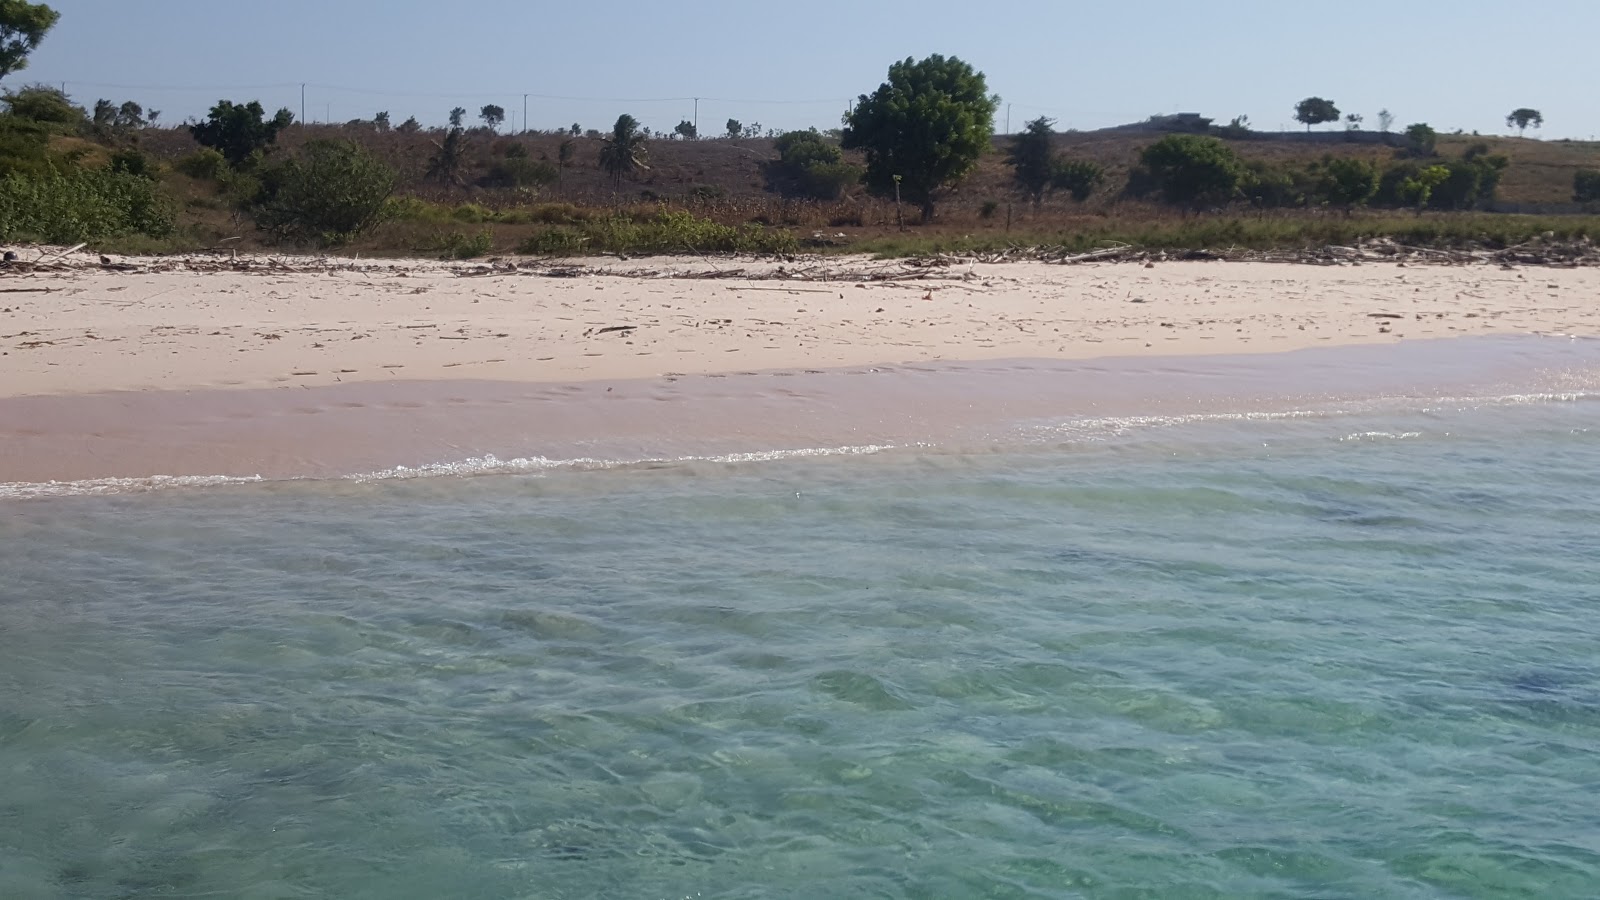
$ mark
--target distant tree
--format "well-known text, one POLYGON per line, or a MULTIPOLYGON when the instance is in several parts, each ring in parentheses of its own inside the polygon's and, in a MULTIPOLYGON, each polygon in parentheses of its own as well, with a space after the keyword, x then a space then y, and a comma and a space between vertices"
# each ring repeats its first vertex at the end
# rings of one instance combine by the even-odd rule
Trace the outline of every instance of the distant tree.
POLYGON ((1105 179, 1105 172, 1103 167, 1091 161, 1067 159, 1063 156, 1057 156, 1052 160, 1050 178, 1050 190, 1055 191, 1066 191, 1076 202, 1084 202, 1105 179))
POLYGON ((729 138, 739 138, 743 130, 743 125, 739 120, 731 118, 727 120, 725 127, 726 133, 729 138))
POLYGON ((569 138, 561 141, 558 147, 558 168, 564 168, 570 167, 576 155, 576 143, 573 139, 569 138))
POLYGON ((92 112, 92 123, 98 126, 109 127, 113 125, 116 113, 116 106, 112 101, 105 99, 97 99, 92 112))
POLYGON ((1346 131, 1360 131, 1364 118, 1363 114, 1353 113, 1349 113, 1345 118, 1346 131))
POLYGON ((381 220, 398 179, 398 173, 353 142, 316 140, 305 145, 297 156, 262 172, 261 192, 251 212, 258 227, 280 240, 324 246, 339 246, 371 229, 381 220))
POLYGON ((413 134, 421 130, 421 126, 417 119, 413 116, 408 118, 398 126, 396 130, 403 134, 413 134))
POLYGON ((467 109, 457 106, 450 111, 448 120, 451 128, 459 128, 463 127, 465 117, 467 113, 467 109))
MULTIPOLYGON (((122 103, 118 108, 114 121, 116 126, 123 129, 135 129, 142 128, 149 124, 141 104, 130 100, 122 103)), ((152 115, 159 115, 153 111, 152 115)))
POLYGON ((777 138, 774 145, 780 157, 767 163, 765 167, 769 188, 787 194, 825 200, 837 199, 850 187, 858 183, 862 175, 861 167, 844 162, 840 148, 814 129, 784 133, 777 138))
POLYGON ((26 68, 29 56, 48 32, 59 21, 59 13, 45 4, 33 4, 19 0, 0 0, 0 80, 12 73, 26 68))
POLYGON ((95 104, 92 115, 93 124, 101 129, 111 129, 122 131, 144 127, 146 123, 141 105, 133 101, 126 101, 119 105, 105 99, 99 99, 95 104))
POLYGON ((1167 202, 1196 206, 1227 204, 1238 191, 1245 175, 1245 167, 1231 149, 1219 139, 1205 136, 1180 134, 1168 136, 1145 148, 1141 155, 1141 163, 1167 202))
POLYGON ((151 127, 155 127, 162 114, 161 110, 151 109, 146 114, 146 118, 147 124, 151 127))
POLYGON ((1432 127, 1425 123, 1415 123, 1407 127, 1405 134, 1412 144, 1412 149, 1418 156, 1429 157, 1434 155, 1437 141, 1437 133, 1432 127))
POLYGON ((258 151, 263 151, 274 142, 280 131, 293 123, 293 114, 287 109, 280 109, 271 120, 265 118, 265 111, 257 100, 241 105, 223 99, 210 109, 207 120, 190 126, 191 134, 198 143, 218 150, 235 167, 242 165, 258 151))
POLYGON ((488 104, 481 108, 479 116, 488 128, 492 129, 496 129, 505 119, 506 114, 504 109, 498 105, 488 104))
POLYGON ((872 95, 862 95, 845 119, 843 147, 864 149, 866 156, 866 182, 875 192, 892 196, 898 187, 908 201, 919 204, 924 222, 933 218, 937 193, 958 182, 973 169, 992 141, 994 116, 1000 97, 989 93, 984 75, 958 58, 935 54, 918 61, 908 58, 889 66, 888 79, 872 95))
POLYGON ((578 123, 573 123, 568 130, 571 137, 576 137, 582 133, 582 129, 578 123))
POLYGON ((1338 120, 1340 115, 1339 110, 1333 102, 1319 97, 1309 97, 1295 106, 1295 116, 1296 120, 1306 125, 1308 132, 1315 125, 1338 120))
POLYGON ((391 127, 390 115, 388 111, 380 111, 375 114, 373 121, 374 126, 380 133, 389 131, 391 127))
POLYGON ((674 128, 674 133, 686 140, 693 140, 697 138, 697 128, 690 120, 681 120, 679 124, 674 128))
POLYGON ((1508 127, 1513 126, 1517 127, 1520 135, 1524 134, 1526 129, 1531 125, 1537 129, 1542 127, 1544 119, 1540 111, 1529 108, 1520 108, 1515 110, 1506 117, 1508 127))
POLYGON ((462 173, 465 166, 466 139, 464 129, 456 125, 449 130, 442 141, 434 142, 436 151, 430 159, 424 176, 431 180, 458 185, 462 183, 462 173))
POLYGON ((1380 110, 1378 114, 1379 131, 1383 133, 1388 133, 1394 125, 1395 118, 1387 108, 1380 110))
POLYGON ((1317 186, 1317 194, 1332 204, 1349 209, 1366 204, 1377 192, 1379 185, 1379 170, 1375 164, 1367 160, 1352 158, 1326 158, 1321 167, 1321 177, 1317 186))
POLYGON ((614 186, 619 186, 623 177, 633 175, 638 169, 646 169, 647 138, 636 119, 630 115, 624 114, 618 118, 610 135, 604 137, 599 156, 600 167, 612 177, 614 186))
POLYGON ((1574 201, 1580 203, 1589 203, 1600 202, 1600 170, 1579 170, 1574 176, 1574 201))
POLYGON ((1054 120, 1047 117, 1041 117, 1027 123, 1022 131, 1011 137, 1004 161, 1013 168, 1013 180, 1020 192, 1037 206, 1041 201, 1051 182, 1053 155, 1051 144, 1054 120))
POLYGON ((1249 118, 1246 114, 1235 117, 1228 125, 1221 127, 1220 132, 1222 137, 1229 139, 1241 139, 1248 138, 1251 132, 1249 118))
POLYGON ((1416 208, 1419 212, 1429 204, 1433 190, 1447 179, 1450 173, 1446 167, 1436 165, 1418 170, 1401 181, 1399 185, 1399 193, 1402 201, 1416 208))

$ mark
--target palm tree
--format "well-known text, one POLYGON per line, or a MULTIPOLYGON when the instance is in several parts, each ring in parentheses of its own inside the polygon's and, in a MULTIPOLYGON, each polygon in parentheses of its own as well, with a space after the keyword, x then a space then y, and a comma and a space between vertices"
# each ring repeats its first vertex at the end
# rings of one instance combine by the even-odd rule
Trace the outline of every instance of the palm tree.
POLYGON ((645 163, 647 138, 639 131, 639 122, 630 115, 624 114, 618 118, 611 135, 602 138, 603 142, 599 156, 600 167, 612 175, 614 186, 619 186, 623 175, 630 175, 639 169, 649 169, 645 163))

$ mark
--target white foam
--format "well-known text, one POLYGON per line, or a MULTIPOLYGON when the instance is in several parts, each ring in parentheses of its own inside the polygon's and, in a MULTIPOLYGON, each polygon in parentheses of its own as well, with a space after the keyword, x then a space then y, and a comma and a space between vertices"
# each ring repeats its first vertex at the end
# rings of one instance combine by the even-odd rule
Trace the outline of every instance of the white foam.
POLYGON ((190 475, 186 476, 155 475, 135 478, 111 478, 71 481, 0 483, 0 499, 32 499, 67 496, 81 496, 134 493, 185 487, 208 487, 263 482, 261 476, 190 475))

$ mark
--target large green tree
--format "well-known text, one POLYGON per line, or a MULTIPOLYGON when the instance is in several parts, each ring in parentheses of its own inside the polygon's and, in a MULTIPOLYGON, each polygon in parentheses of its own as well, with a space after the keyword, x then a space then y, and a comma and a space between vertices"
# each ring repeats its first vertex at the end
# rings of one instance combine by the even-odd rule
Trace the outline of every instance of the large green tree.
POLYGON ((641 132, 638 121, 629 114, 622 114, 615 123, 612 133, 604 137, 599 156, 599 162, 602 169, 612 176, 614 186, 619 185, 623 176, 630 176, 637 170, 646 168, 646 136, 641 132))
POLYGON ((27 3, 22 0, 0 0, 0 80, 13 72, 26 68, 28 57, 47 33, 58 21, 60 14, 47 5, 27 3))
POLYGON ((990 145, 999 97, 988 92, 984 75, 962 60, 935 54, 919 61, 908 58, 890 66, 887 79, 872 95, 862 95, 844 120, 843 148, 865 150, 867 164, 866 183, 879 194, 892 195, 898 184, 906 199, 921 206, 924 222, 932 218, 937 194, 969 173, 990 145))
POLYGON ((201 144, 216 149, 233 165, 238 166, 246 162, 256 152, 274 143, 279 132, 293 123, 293 114, 287 109, 281 109, 270 119, 265 119, 265 111, 259 101, 251 101, 247 104, 237 104, 223 99, 210 110, 207 120, 190 126, 191 135, 201 144))
POLYGON ((1516 126, 1519 131, 1519 136, 1525 133, 1526 128, 1531 125, 1536 128, 1541 128, 1544 120, 1541 111, 1530 108, 1518 108, 1506 117, 1507 126, 1516 126))
POLYGON ((1228 146, 1216 138, 1197 135, 1171 135, 1145 148, 1141 155, 1141 161, 1168 202, 1193 206, 1224 205, 1238 192, 1245 175, 1245 166, 1228 146))
POLYGON ((1332 101, 1318 97, 1310 97, 1297 104, 1295 108, 1295 118, 1300 122, 1306 125, 1308 132, 1313 125, 1339 120, 1340 112, 1332 101))

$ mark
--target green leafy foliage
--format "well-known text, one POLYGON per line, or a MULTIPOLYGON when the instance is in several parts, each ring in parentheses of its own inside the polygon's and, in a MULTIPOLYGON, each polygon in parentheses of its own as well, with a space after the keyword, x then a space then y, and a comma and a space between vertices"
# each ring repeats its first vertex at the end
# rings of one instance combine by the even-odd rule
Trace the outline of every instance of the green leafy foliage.
POLYGON ((461 230, 453 230, 443 237, 440 247, 443 259, 452 259, 461 260, 482 257, 493 251, 493 236, 490 229, 486 228, 469 235, 461 230))
POLYGON ((542 255, 571 255, 601 253, 664 254, 724 252, 775 254, 794 253, 799 245, 791 231, 752 225, 724 225, 685 211, 662 210, 644 219, 621 215, 589 220, 570 225, 558 226, 537 232, 518 246, 518 252, 542 255))
POLYGON ((730 118, 725 124, 726 136, 730 138, 739 138, 743 131, 743 125, 739 120, 730 118))
POLYGON ((479 182, 480 186, 489 187, 532 189, 553 183, 559 179, 559 171, 556 166, 544 161, 538 161, 527 158, 525 154, 517 157, 509 155, 504 159, 493 164, 479 182))
POLYGON ((54 126, 77 127, 88 123, 88 112, 77 106, 58 88, 46 85, 27 85, 14 92, 7 92, 0 100, 5 104, 10 115, 23 119, 54 126))
POLYGON ((467 113, 466 109, 458 106, 453 108, 449 113, 448 119, 451 128, 462 128, 464 124, 464 120, 467 113))
POLYGON ((59 13, 44 4, 34 4, 19 0, 0 0, 0 80, 14 72, 26 68, 29 56, 59 19, 59 13))
POLYGON ((28 238, 57 243, 72 243, 139 234, 159 238, 169 236, 175 229, 173 207, 152 179, 108 169, 85 169, 66 172, 49 171, 42 174, 14 173, 0 179, 0 239, 28 238))
POLYGON ((1537 129, 1542 127, 1544 118, 1539 110, 1528 108, 1518 108, 1506 116, 1507 127, 1515 126, 1522 135, 1530 125, 1537 129))
POLYGON ((1437 133, 1433 128, 1425 123, 1415 123, 1407 127, 1405 132, 1406 136, 1411 143, 1412 152, 1419 157, 1430 157, 1436 154, 1437 133))
POLYGON ((382 220, 399 176, 394 170, 351 141, 318 141, 305 144, 299 155, 263 172, 261 191, 252 213, 258 227, 277 238, 301 245, 340 246, 370 229, 382 220))
POLYGON ((788 196, 798 196, 824 200, 838 199, 847 189, 861 181, 862 168, 845 162, 839 146, 814 129, 784 133, 777 138, 774 145, 780 157, 765 164, 768 187, 788 196))
POLYGON ((1050 175, 1050 188, 1054 191, 1065 191, 1077 202, 1084 202, 1105 180, 1105 170, 1100 164, 1085 160, 1073 160, 1059 155, 1052 160, 1050 175))
POLYGON ((933 217, 936 195, 968 174, 990 146, 999 96, 990 94, 983 74, 961 59, 934 54, 918 62, 909 58, 889 66, 888 78, 872 95, 862 95, 846 118, 842 144, 845 149, 861 148, 866 153, 866 181, 870 189, 884 196, 895 196, 897 186, 907 200, 920 205, 925 222, 933 217))
POLYGON ((481 108, 479 116, 488 128, 495 129, 504 122, 506 115, 504 108, 494 104, 488 104, 481 108))
POLYGON ((1587 203, 1600 202, 1600 170, 1580 170, 1574 174, 1573 196, 1575 201, 1581 203, 1587 203))
POLYGON ((461 184, 466 158, 466 141, 464 129, 454 125, 447 133, 443 141, 435 142, 436 151, 429 161, 424 175, 427 179, 446 183, 461 184))
POLYGON ((194 153, 179 159, 173 164, 176 170, 190 177, 202 180, 221 181, 229 171, 226 159, 216 150, 209 148, 202 148, 194 153))
POLYGON ((1338 120, 1341 113, 1332 101, 1318 97, 1310 97, 1297 104, 1295 108, 1295 116, 1296 120, 1306 125, 1308 131, 1315 125, 1338 120))
POLYGON ((1329 203, 1349 209, 1366 204, 1378 191, 1380 175, 1378 166, 1367 160, 1355 158, 1330 158, 1324 160, 1320 168, 1320 176, 1316 190, 1318 195, 1329 203))
POLYGON ((674 133, 684 140, 692 140, 697 139, 698 135, 697 129, 693 122, 686 120, 682 120, 674 128, 674 133))
POLYGON ((1040 203, 1051 183, 1053 172, 1053 153, 1050 142, 1054 134, 1052 119, 1041 117, 1027 123, 1022 131, 1011 138, 1006 153, 1006 163, 1013 168, 1013 180, 1020 192, 1036 204, 1040 203))
POLYGON ((293 122, 293 114, 287 109, 281 109, 270 119, 266 119, 264 109, 258 100, 241 105, 223 99, 210 109, 207 120, 190 126, 191 134, 199 144, 216 149, 235 167, 241 166, 275 142, 278 134, 293 122))
POLYGON ((1141 164, 1148 172, 1154 184, 1168 202, 1198 207, 1226 204, 1237 194, 1244 178, 1245 168, 1233 151, 1219 139, 1205 136, 1177 134, 1168 136, 1146 148, 1141 155, 1141 164))
POLYGON ((647 138, 640 130, 638 121, 630 115, 622 114, 617 120, 611 134, 603 137, 603 141, 599 154, 600 167, 612 177, 614 185, 619 185, 622 178, 626 176, 630 177, 639 170, 649 168, 646 164, 647 152, 647 138))

